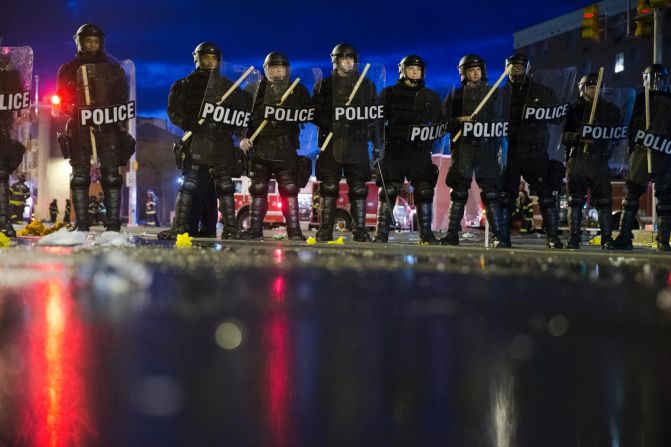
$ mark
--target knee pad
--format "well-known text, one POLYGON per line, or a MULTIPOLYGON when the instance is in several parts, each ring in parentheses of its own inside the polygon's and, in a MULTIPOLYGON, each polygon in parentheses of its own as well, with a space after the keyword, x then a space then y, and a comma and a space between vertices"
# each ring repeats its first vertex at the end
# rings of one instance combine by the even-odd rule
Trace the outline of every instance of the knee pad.
POLYGON ((249 186, 249 194, 254 197, 263 197, 267 196, 268 190, 268 184, 264 182, 258 181, 252 181, 249 186))
POLYGON ((583 196, 574 195, 570 195, 568 199, 568 203, 569 207, 574 208, 581 208, 584 206, 585 202, 585 197, 583 196))
POLYGON ((81 166, 74 166, 73 169, 70 181, 70 185, 71 189, 88 189, 90 185, 91 178, 90 177, 90 168, 81 166))
POLYGON ((183 182, 180 188, 180 192, 193 195, 197 193, 198 187, 198 177, 194 176, 186 175, 186 173, 183 177, 183 182))
POLYGON ((365 199, 368 194, 368 190, 367 186, 363 183, 355 183, 350 185, 348 195, 350 200, 359 199, 365 199))
POLYGON ((626 183, 627 192, 626 197, 629 199, 638 201, 638 200, 646 191, 648 187, 630 182, 626 183))
POLYGON ((320 195, 324 197, 337 197, 339 194, 339 185, 337 182, 327 181, 323 181, 320 185, 320 195))
POLYGON ((457 189, 452 189, 450 193, 450 195, 451 201, 455 202, 459 202, 466 203, 468 199, 468 192, 467 190, 457 189))
POLYGON ((495 191, 491 190, 483 190, 480 195, 481 199, 482 202, 486 205, 493 203, 496 203, 500 198, 500 194, 495 191))
POLYGON ((656 210, 658 215, 663 216, 667 216, 671 215, 671 196, 666 195, 662 196, 658 196, 658 202, 656 206, 656 210))
POLYGON ((235 191, 233 180, 229 177, 220 177, 214 179, 215 183, 215 189, 218 196, 224 196, 234 194, 234 189, 235 191))
MULTIPOLYGON (((399 193, 401 189, 401 185, 397 183, 387 183, 386 186, 387 186, 386 191, 390 201, 395 200, 399 193)), ((378 193, 378 200, 382 201, 387 199, 385 197, 385 192, 384 188, 380 187, 378 193)))
POLYGON ((279 192, 282 197, 290 197, 297 196, 299 192, 298 186, 294 178, 282 178, 278 180, 278 188, 279 192))
POLYGON ((433 201, 434 190, 429 183, 420 183, 415 189, 414 197, 416 202, 421 203, 428 203, 433 201))
POLYGON ((111 170, 109 171, 103 171, 101 174, 101 183, 103 187, 117 188, 121 188, 123 183, 122 178, 118 171, 119 170, 111 170))

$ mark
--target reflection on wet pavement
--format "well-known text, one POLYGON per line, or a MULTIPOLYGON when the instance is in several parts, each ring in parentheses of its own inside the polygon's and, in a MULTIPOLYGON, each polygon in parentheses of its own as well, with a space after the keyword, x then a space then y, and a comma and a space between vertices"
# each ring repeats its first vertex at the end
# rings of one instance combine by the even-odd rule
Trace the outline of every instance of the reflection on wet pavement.
POLYGON ((137 445, 372 446, 444 445, 457 446, 670 446, 671 430, 665 419, 671 408, 671 330, 671 266, 666 257, 536 251, 450 250, 427 247, 332 247, 266 243, 211 243, 191 249, 174 249, 157 242, 144 242, 141 246, 117 249, 16 247, 0 252, 0 445, 41 446, 137 445))

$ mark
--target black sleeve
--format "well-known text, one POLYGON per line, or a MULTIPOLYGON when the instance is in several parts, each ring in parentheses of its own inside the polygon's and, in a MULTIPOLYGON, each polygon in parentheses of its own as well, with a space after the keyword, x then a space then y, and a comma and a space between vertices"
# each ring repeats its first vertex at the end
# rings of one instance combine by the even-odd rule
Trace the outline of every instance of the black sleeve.
POLYGON ((331 107, 328 90, 328 85, 331 81, 331 78, 321 79, 317 84, 316 82, 313 92, 313 102, 316 108, 314 122, 322 131, 329 132, 332 130, 331 114, 331 107))
POLYGON ((186 111, 184 103, 187 83, 187 79, 181 79, 174 83, 171 87, 168 98, 168 104, 167 113, 171 122, 178 127, 185 131, 190 130, 194 123, 192 123, 186 111))

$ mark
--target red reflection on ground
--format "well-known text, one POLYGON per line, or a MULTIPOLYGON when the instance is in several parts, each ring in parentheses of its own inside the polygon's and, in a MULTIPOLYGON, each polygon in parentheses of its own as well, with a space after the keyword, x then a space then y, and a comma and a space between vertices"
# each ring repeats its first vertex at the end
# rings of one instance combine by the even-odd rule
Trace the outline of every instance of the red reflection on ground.
POLYGON ((30 362, 27 373, 25 415, 20 438, 35 446, 42 447, 79 446, 90 445, 96 435, 89 412, 83 375, 86 365, 87 353, 85 347, 85 327, 77 314, 68 282, 61 277, 54 277, 37 283, 31 288, 25 303, 30 315, 27 331, 27 353, 30 362))
MULTIPOLYGON (((269 444, 275 446, 286 446, 293 445, 291 431, 289 426, 292 396, 291 377, 292 354, 289 327, 289 318, 286 310, 282 307, 271 311, 263 325, 263 339, 264 351, 267 363, 265 370, 266 371, 267 409, 268 432, 271 438, 269 444)), ((274 301, 279 304, 284 301, 284 281, 282 277, 277 277, 274 283, 275 296, 274 301), (281 295, 281 300, 275 299, 281 295)))
POLYGON ((277 276, 273 283, 273 290, 272 299, 274 303, 281 304, 285 302, 285 282, 283 276, 277 276))

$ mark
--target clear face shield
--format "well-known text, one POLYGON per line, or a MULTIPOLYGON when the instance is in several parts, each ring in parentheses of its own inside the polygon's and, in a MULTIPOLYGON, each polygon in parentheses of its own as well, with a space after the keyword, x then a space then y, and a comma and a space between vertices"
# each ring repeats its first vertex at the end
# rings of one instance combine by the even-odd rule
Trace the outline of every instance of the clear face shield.
POLYGON ((517 63, 513 63, 508 66, 510 71, 509 72, 509 78, 511 82, 515 83, 519 83, 523 82, 526 77, 528 73, 529 65, 528 63, 524 64, 517 63))
POLYGON ((217 70, 219 66, 219 57, 215 54, 208 53, 204 54, 196 54, 195 58, 196 66, 202 70, 209 71, 217 70))
POLYGON ((269 82, 274 83, 287 83, 290 77, 290 67, 286 65, 264 65, 264 73, 269 82))
POLYGON ((337 58, 334 68, 341 76, 346 76, 350 75, 358 70, 358 66, 353 55, 345 55, 337 58))
POLYGON ((668 86, 668 76, 663 73, 643 73, 643 86, 649 86, 650 89, 654 91, 666 91, 668 86))

